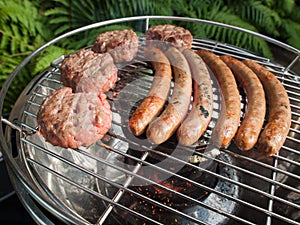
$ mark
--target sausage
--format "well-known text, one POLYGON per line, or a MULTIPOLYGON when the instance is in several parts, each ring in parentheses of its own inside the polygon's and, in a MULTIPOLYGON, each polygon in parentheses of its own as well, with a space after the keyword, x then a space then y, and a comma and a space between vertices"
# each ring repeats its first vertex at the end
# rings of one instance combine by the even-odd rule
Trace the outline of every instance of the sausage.
POLYGON ((291 124, 291 110, 290 103, 288 98, 288 94, 283 86, 273 73, 272 73, 263 66, 249 59, 242 62, 246 65, 256 73, 262 83, 267 97, 268 109, 268 121, 260 135, 258 142, 258 150, 263 153, 267 156, 271 156, 277 153, 281 148, 284 143, 289 131, 291 124))
POLYGON ((236 134, 240 122, 241 106, 240 97, 237 85, 234 76, 231 71, 229 67, 217 56, 213 53, 207 50, 198 50, 197 52, 209 67, 212 71, 216 77, 220 87, 222 95, 222 107, 220 116, 217 122, 213 131, 212 137, 212 141, 217 145, 224 147, 228 145, 236 134))
POLYGON ((187 61, 184 56, 179 50, 174 47, 170 47, 165 53, 169 60, 172 67, 174 79, 174 87, 171 98, 166 108, 161 115, 149 124, 146 134, 150 141, 155 144, 161 144, 173 135, 180 124, 183 120, 188 110, 190 104, 192 89, 192 81, 190 69, 187 61))
POLYGON ((181 125, 177 131, 177 137, 180 144, 187 146, 191 145, 197 141, 202 135, 205 131, 212 117, 213 105, 213 95, 211 79, 206 65, 200 56, 190 49, 186 49, 182 52, 187 60, 189 64, 191 70, 193 82, 193 103, 192 108, 190 112, 181 125))
POLYGON ((240 61, 230 56, 225 55, 220 57, 227 65, 232 71, 235 77, 241 85, 245 91, 247 98, 247 105, 245 114, 240 126, 234 138, 235 143, 240 150, 249 150, 253 148, 257 142, 260 133, 264 122, 266 111, 266 103, 264 90, 262 85, 259 79, 255 73, 248 67, 240 61))
POLYGON ((152 84, 150 89, 146 97, 138 107, 133 114, 129 121, 129 127, 132 132, 135 136, 141 135, 145 130, 148 125, 162 110, 168 95, 171 83, 172 75, 171 67, 168 59, 160 49, 153 47, 149 47, 144 49, 144 56, 149 60, 150 60, 155 72, 152 84))

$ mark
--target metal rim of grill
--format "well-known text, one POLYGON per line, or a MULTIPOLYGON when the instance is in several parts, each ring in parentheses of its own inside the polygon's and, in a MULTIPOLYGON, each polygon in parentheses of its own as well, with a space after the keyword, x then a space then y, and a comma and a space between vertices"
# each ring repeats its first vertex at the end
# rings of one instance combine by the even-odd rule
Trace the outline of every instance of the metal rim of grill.
MULTIPOLYGON (((213 185, 202 184, 174 172, 169 168, 163 168, 149 162, 149 158, 169 158, 171 163, 186 163, 185 159, 177 158, 167 153, 148 146, 126 133, 128 118, 122 116, 122 109, 128 102, 114 98, 120 94, 113 91, 107 94, 114 113, 113 126, 102 142, 89 149, 81 148, 75 150, 55 148, 36 137, 36 113, 43 99, 52 91, 60 87, 59 76, 59 65, 64 56, 54 60, 49 68, 35 78, 18 100, 8 120, 1 118, 2 123, 8 125, 5 134, 1 131, 1 145, 12 178, 23 202, 39 223, 51 223, 35 204, 47 210, 67 223, 88 224, 114 224, 120 220, 124 223, 148 224, 214 224, 218 223, 239 224, 300 224, 300 189, 300 156, 299 152, 300 140, 300 77, 290 69, 299 61, 300 51, 275 40, 253 32, 223 24, 196 19, 175 17, 143 16, 106 21, 81 28, 61 36, 43 46, 27 58, 23 62, 12 74, 1 91, 1 103, 3 103, 8 87, 13 79, 28 62, 47 47, 74 34, 106 25, 135 21, 142 21, 146 30, 151 20, 172 20, 190 23, 209 24, 248 33, 263 39, 287 51, 295 56, 284 66, 266 58, 258 56, 246 50, 230 45, 214 41, 194 38, 193 49, 204 48, 219 54, 231 55, 240 59, 251 58, 264 65, 277 76, 287 90, 292 108, 292 125, 285 144, 278 155, 268 158, 257 158, 255 151, 241 152, 233 147, 217 150, 217 154, 205 151, 205 136, 203 146, 199 144, 193 157, 204 159, 217 166, 219 170, 211 170, 207 167, 202 167, 188 162, 188 168, 217 180, 213 185), (207 195, 202 200, 176 192, 171 188, 141 175, 137 172, 144 166, 148 167, 159 172, 193 184, 207 195), (139 179, 148 184, 154 185, 161 192, 165 191, 192 204, 189 208, 196 207, 201 216, 196 215, 191 212, 177 208, 169 202, 158 200, 131 187, 132 182, 139 179), (157 221, 156 215, 136 208, 131 208, 121 199, 127 199, 133 196, 141 201, 143 205, 151 205, 153 210, 164 211, 161 215, 169 216, 170 220, 157 221), (122 164, 118 164, 119 159, 131 160, 132 165, 128 169, 122 164), (142 150, 138 156, 127 153, 127 147, 142 150), (71 199, 75 196, 83 196, 78 199, 71 199), (84 202, 84 206, 80 207, 80 202, 84 202), (29 196, 23 194, 24 190, 29 196), (12 152, 17 152, 15 157, 12 152)), ((122 80, 130 79, 133 75, 140 78, 143 82, 137 84, 137 88, 133 91, 125 86, 126 82, 121 82, 119 89, 132 95, 130 109, 135 103, 134 94, 138 99, 146 94, 151 82, 148 65, 139 57, 129 65, 119 65, 122 80)), ((128 115, 128 109, 124 109, 124 115, 128 115)), ((187 147, 185 153, 192 154, 187 147)))

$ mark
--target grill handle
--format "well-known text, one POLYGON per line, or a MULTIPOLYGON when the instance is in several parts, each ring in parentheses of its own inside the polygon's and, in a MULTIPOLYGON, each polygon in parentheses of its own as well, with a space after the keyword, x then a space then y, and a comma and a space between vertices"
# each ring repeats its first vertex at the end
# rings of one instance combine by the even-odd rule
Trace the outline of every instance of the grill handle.
POLYGON ((20 132, 21 133, 26 133, 26 131, 22 130, 22 128, 18 126, 6 119, 1 116, 1 122, 2 122, 7 125, 11 127, 11 128, 16 130, 20 132))
MULTIPOLYGON (((23 134, 25 136, 30 134, 30 132, 24 130, 24 128, 23 130, 21 126, 19 126, 12 122, 2 116, 1 117, 1 121, 3 124, 2 125, 2 129, 3 128, 5 127, 3 125, 4 124, 10 127, 11 128, 16 131, 23 134)), ((0 150, 0 163, 3 159, 3 155, 1 149, 0 150)))

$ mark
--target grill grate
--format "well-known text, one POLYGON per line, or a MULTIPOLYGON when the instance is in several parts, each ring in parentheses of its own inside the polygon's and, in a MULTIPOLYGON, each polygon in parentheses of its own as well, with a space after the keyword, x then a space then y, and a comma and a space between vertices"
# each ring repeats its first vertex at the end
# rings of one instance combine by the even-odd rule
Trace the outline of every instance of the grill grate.
POLYGON ((300 224, 300 148, 300 87, 299 76, 289 70, 292 65, 282 66, 268 59, 239 48, 209 40, 195 39, 193 43, 193 49, 205 48, 219 54, 227 54, 240 59, 251 58, 264 65, 278 77, 288 92, 292 109, 292 125, 285 144, 279 154, 265 159, 258 155, 255 150, 244 152, 237 150, 233 144, 226 149, 215 149, 208 144, 214 121, 218 116, 219 95, 217 85, 214 79, 214 118, 208 130, 197 146, 187 147, 176 146, 176 141, 171 139, 168 143, 157 146, 150 145, 144 138, 137 138, 131 135, 127 127, 129 116, 150 87, 153 72, 140 53, 134 61, 127 65, 119 65, 119 80, 114 90, 107 93, 113 112, 113 124, 108 134, 95 145, 89 148, 65 149, 54 147, 47 143, 39 136, 35 134, 37 126, 36 117, 40 105, 45 97, 61 86, 59 67, 63 57, 54 61, 51 65, 27 91, 25 109, 15 124, 22 128, 23 133, 13 141, 20 143, 20 158, 29 174, 30 180, 52 205, 54 214, 63 213, 73 221, 84 224, 88 223, 103 224, 249 224, 300 224), (175 186, 178 182, 186 186, 175 186))

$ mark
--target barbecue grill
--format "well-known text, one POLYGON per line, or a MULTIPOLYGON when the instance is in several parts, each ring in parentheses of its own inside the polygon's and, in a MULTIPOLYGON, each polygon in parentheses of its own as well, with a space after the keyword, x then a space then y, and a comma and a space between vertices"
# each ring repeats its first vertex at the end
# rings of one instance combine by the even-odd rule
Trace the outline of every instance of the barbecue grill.
MULTIPOLYGON (((250 58, 264 65, 277 76, 287 90, 292 107, 292 124, 286 142, 279 153, 271 157, 263 157, 254 149, 248 152, 240 152, 233 143, 225 149, 212 145, 210 140, 214 124, 218 117, 221 97, 217 83, 213 78, 214 102, 214 115, 208 129, 198 143, 190 147, 179 146, 173 138, 160 145, 152 145, 143 137, 137 138, 130 133, 127 126, 129 117, 150 88, 153 72, 149 62, 145 61, 140 51, 133 61, 125 64, 118 64, 119 78, 115 88, 107 93, 113 112, 113 123, 111 129, 102 140, 88 148, 66 149, 52 146, 37 134, 37 125, 36 116, 40 105, 47 96, 62 85, 60 81, 60 63, 66 56, 62 56, 52 62, 48 68, 29 83, 15 104, 7 120, 1 115, 1 124, 7 128, 1 132, 1 147, 12 182, 24 206, 39 224, 53 224, 52 216, 65 224, 217 224, 300 224, 300 76, 295 72, 299 66, 300 51, 292 47, 257 33, 231 26, 210 21, 189 18, 157 16, 143 16, 111 20, 94 24, 72 31, 49 42, 34 52, 19 65, 6 82, 1 91, 1 111, 10 85, 22 69, 26 65, 46 48, 73 35, 103 26, 118 24, 139 23, 140 49, 144 44, 144 33, 152 22, 164 24, 169 21, 184 23, 208 24, 249 34, 265 40, 280 51, 288 53, 289 58, 276 52, 274 61, 233 45, 195 37, 193 43, 193 49, 207 49, 217 54, 226 54, 241 59, 250 58)), ((244 111, 246 98, 241 94, 242 107, 244 111)))

